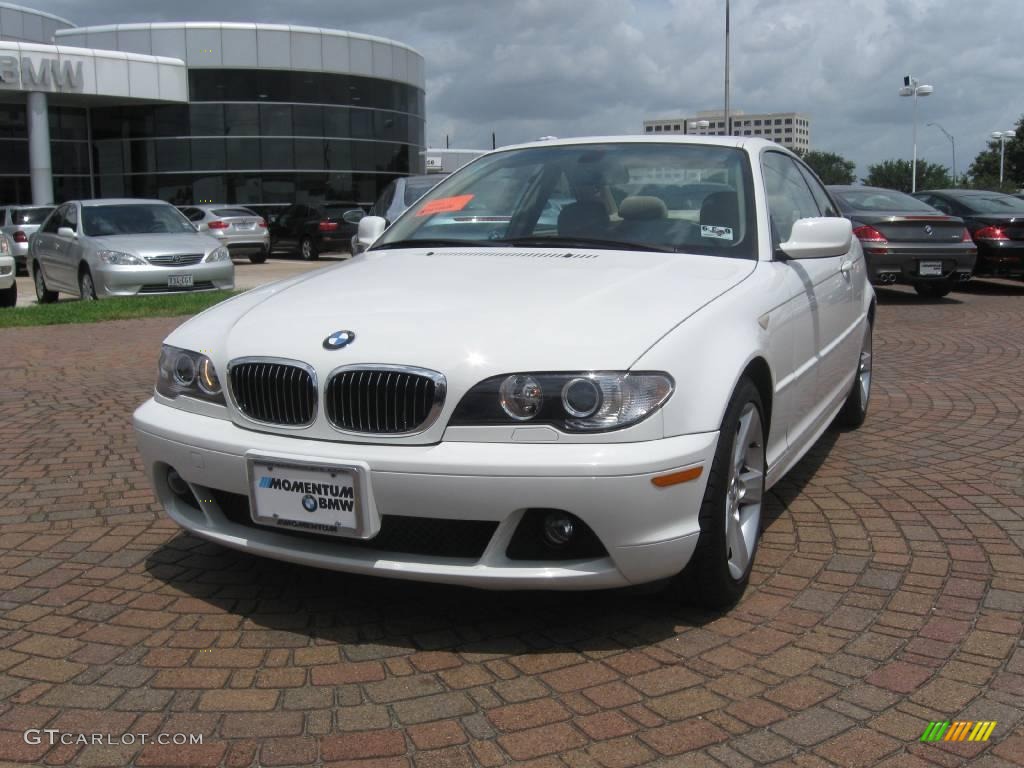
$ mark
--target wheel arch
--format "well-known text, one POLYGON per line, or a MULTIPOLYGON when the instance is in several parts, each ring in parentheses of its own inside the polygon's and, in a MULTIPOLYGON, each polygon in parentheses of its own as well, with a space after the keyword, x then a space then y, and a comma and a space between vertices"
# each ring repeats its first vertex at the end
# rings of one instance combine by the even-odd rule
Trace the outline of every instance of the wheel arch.
POLYGON ((771 432, 774 385, 774 379, 769 364, 763 356, 755 356, 745 367, 737 382, 745 378, 749 378, 757 389, 765 411, 764 415, 765 439, 767 440, 771 432))

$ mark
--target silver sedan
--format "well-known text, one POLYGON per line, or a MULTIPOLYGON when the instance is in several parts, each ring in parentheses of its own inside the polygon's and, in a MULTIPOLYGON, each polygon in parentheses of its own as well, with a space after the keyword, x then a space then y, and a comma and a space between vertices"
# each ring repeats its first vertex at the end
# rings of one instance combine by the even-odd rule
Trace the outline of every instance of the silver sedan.
POLYGON ((247 256, 252 263, 260 264, 266 261, 270 251, 270 239, 266 220, 251 210, 243 206, 217 205, 204 204, 200 205, 179 207, 180 211, 191 221, 200 232, 216 238, 220 243, 228 248, 232 256, 247 256))
POLYGON ((234 288, 234 267, 227 248, 214 239, 201 233, 173 206, 160 200, 100 199, 68 202, 55 209, 29 243, 28 265, 39 303, 53 302, 61 292, 89 299, 111 296, 174 293, 234 288))

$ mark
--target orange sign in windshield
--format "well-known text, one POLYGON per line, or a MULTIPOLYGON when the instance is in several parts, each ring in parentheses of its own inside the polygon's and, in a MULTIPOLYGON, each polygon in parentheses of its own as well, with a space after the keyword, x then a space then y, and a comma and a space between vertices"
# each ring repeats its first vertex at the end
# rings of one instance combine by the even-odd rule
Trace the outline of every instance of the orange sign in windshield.
POLYGON ((451 212, 455 212, 463 210, 473 198, 473 194, 462 195, 437 199, 426 203, 416 214, 417 217, 423 217, 439 213, 451 212))

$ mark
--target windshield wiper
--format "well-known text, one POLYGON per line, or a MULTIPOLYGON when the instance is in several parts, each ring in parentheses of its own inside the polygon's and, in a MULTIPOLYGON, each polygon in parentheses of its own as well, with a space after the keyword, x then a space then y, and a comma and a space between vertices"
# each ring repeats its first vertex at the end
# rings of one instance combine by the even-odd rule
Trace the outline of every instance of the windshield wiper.
POLYGON ((542 236, 529 236, 496 240, 491 242, 503 245, 563 248, 567 247, 584 248, 598 248, 616 250, 652 251, 670 253, 675 253, 679 250, 670 247, 658 245, 637 243, 597 238, 577 237, 542 236))
POLYGON ((405 239, 372 246, 370 250, 381 250, 399 248, 421 248, 444 247, 496 247, 501 245, 503 241, 487 240, 447 239, 405 239))

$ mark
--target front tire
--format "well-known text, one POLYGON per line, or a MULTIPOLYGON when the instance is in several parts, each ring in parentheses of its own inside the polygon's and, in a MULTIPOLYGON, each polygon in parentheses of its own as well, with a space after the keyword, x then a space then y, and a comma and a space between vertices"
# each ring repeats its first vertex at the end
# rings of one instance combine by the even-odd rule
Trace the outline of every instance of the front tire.
POLYGON ((88 267, 84 267, 81 271, 79 277, 79 283, 80 299, 84 301, 95 301, 97 298, 94 282, 88 267))
POLYGON ((861 426, 865 421, 870 400, 873 364, 873 320, 869 319, 867 325, 858 360, 858 367, 852 388, 842 408, 835 419, 836 424, 845 428, 855 429, 861 426))
POLYGON ((46 304, 56 302, 58 298, 58 292, 49 290, 46 287, 45 281, 40 264, 37 262, 33 264, 32 274, 38 304, 46 304))
POLYGON ((7 288, 0 291, 0 308, 8 308, 15 307, 17 302, 17 282, 15 281, 7 288))
POLYGON ((944 280, 937 280, 935 281, 923 281, 914 283, 914 288, 918 295, 924 298, 937 299, 947 296, 953 289, 952 281, 944 280))
POLYGON ((307 236, 302 238, 300 245, 300 254, 303 260, 308 261, 318 260, 319 254, 317 248, 311 237, 307 236))
POLYGON ((724 417, 699 516, 700 534, 694 554, 682 575, 681 585, 685 596, 691 596, 707 609, 720 609, 736 604, 746 588, 755 558, 760 532, 766 470, 764 411, 759 391, 749 379, 743 378, 739 383, 724 417))

